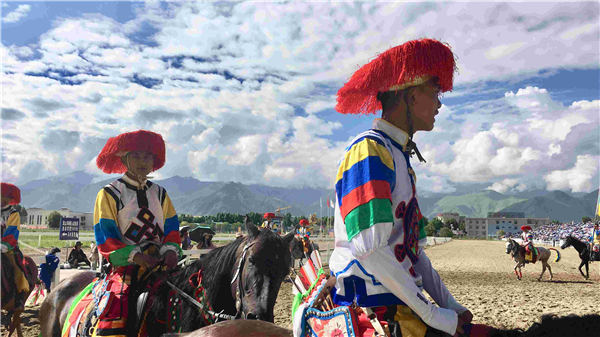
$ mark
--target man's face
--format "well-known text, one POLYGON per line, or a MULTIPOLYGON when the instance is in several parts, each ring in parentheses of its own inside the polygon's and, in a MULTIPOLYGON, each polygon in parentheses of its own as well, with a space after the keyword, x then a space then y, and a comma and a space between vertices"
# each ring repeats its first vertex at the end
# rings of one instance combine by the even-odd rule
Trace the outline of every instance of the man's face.
POLYGON ((132 151, 127 154, 124 158, 124 162, 126 166, 128 171, 135 174, 139 176, 145 177, 152 171, 154 163, 154 156, 150 152, 140 151, 132 151))
POLYGON ((412 93, 414 99, 411 111, 413 115, 413 123, 414 131, 422 130, 425 131, 430 131, 434 128, 435 119, 434 117, 438 114, 438 110, 441 106, 441 103, 439 99, 440 91, 439 86, 432 81, 431 81, 415 88, 412 93))

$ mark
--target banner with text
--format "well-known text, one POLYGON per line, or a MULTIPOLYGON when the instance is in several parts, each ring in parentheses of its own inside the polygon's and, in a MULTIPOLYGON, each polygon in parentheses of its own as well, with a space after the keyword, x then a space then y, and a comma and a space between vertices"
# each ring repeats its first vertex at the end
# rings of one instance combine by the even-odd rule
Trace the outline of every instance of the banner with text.
POLYGON ((74 218, 70 218, 62 217, 60 224, 60 240, 79 240, 79 224, 80 219, 75 217, 74 218))

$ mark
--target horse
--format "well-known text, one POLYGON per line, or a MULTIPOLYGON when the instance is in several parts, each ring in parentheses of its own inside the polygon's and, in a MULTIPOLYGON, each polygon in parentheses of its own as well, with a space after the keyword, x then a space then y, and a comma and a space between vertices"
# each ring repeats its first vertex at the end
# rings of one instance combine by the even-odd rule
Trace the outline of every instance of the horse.
MULTIPOLYGON (((506 254, 510 254, 517 263, 514 268, 514 270, 518 280, 522 279, 521 267, 530 262, 525 260, 525 248, 518 243, 514 240, 509 238, 506 247, 506 254)), ((551 268, 548 263, 548 259, 550 258, 551 254, 550 250, 554 250, 557 254, 557 258, 555 262, 559 261, 561 257, 559 251, 553 248, 547 249, 543 247, 536 247, 539 255, 538 260, 542 262, 543 269, 542 272, 538 278, 538 281, 541 281, 543 275, 547 267, 550 273, 550 280, 552 280, 553 276, 551 268)))
POLYGON ((290 248, 292 257, 294 261, 299 258, 300 262, 301 266, 304 258, 308 258, 314 250, 319 250, 318 244, 313 242, 307 237, 303 237, 301 238, 294 238, 290 244, 290 248))
MULTIPOLYGON (((552 314, 542 315, 540 322, 533 323, 527 330, 517 329, 501 329, 484 326, 484 333, 479 333, 478 336, 495 337, 585 337, 596 336, 600 330, 600 315, 594 314, 583 315, 583 316, 572 315, 561 317, 552 314)), ((293 337, 292 330, 279 327, 271 323, 262 321, 224 321, 198 330, 186 335, 186 337, 272 337, 293 337)), ((177 336, 177 334, 170 334, 169 337, 177 336)))
MULTIPOLYGON (((246 227, 248 234, 239 238, 225 246, 216 248, 189 265, 178 270, 151 273, 149 278, 135 286, 135 293, 149 293, 138 298, 146 299, 136 314, 130 312, 127 323, 136 328, 131 332, 135 334, 138 328, 144 328, 150 336, 156 336, 173 331, 193 331, 218 320, 249 319, 256 319, 274 322, 273 309, 282 281, 289 274, 291 259, 289 247, 294 233, 281 237, 270 230, 260 230, 246 219, 246 227)), ((85 272, 59 283, 58 287, 46 298, 40 309, 40 324, 43 337, 59 337, 73 299, 86 286, 93 280, 95 273, 85 272)), ((134 297, 129 298, 130 303, 142 303, 134 297)))
POLYGON ((561 246, 561 250, 571 246, 577 250, 579 254, 580 260, 581 258, 581 263, 578 268, 582 276, 587 280, 589 279, 589 273, 590 251, 588 245, 575 237, 570 235, 565 238, 565 242, 561 246), (583 273, 582 268, 585 265, 586 274, 583 273))
MULTIPOLYGON (((36 285, 42 284, 38 277, 36 264, 30 256, 23 256, 23 260, 24 274, 29 286, 29 292, 17 294, 11 289, 15 289, 14 278, 14 272, 12 264, 7 262, 2 261, 2 273, 1 308, 8 313, 7 317, 8 319, 7 336, 11 336, 16 329, 18 337, 22 337, 21 320, 21 315, 25 307, 15 307, 17 299, 18 301, 24 304, 36 285)), ((19 251, 15 253, 15 258, 22 255, 19 251)), ((4 260, 4 254, 2 254, 2 260, 4 260)))

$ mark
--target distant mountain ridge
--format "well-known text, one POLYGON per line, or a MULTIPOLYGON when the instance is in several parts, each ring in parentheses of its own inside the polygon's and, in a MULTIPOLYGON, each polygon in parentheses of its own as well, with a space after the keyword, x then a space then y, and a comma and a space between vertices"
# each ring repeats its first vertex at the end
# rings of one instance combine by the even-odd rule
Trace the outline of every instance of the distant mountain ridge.
MULTIPOLYGON (((278 208, 289 207, 281 212, 297 216, 313 213, 327 215, 327 197, 335 195, 333 190, 313 188, 276 187, 256 184, 248 185, 236 182, 204 182, 191 177, 174 176, 155 182, 167 189, 178 213, 201 215, 210 215, 222 212, 243 214, 250 212, 272 212, 278 208)), ((480 192, 461 194, 437 194, 427 197, 420 197, 419 202, 422 213, 430 218, 441 212, 455 212, 468 217, 486 217, 488 212, 507 211, 523 212, 527 217, 547 217, 561 221, 580 221, 582 216, 593 216, 599 191, 583 194, 573 194, 561 191, 530 191, 509 195, 502 194, 494 191, 486 190, 480 192)), ((68 208, 74 211, 92 212, 96 195, 100 189, 116 178, 97 181, 96 177, 82 171, 77 171, 64 175, 31 181, 21 186, 23 206, 50 209, 68 208)))

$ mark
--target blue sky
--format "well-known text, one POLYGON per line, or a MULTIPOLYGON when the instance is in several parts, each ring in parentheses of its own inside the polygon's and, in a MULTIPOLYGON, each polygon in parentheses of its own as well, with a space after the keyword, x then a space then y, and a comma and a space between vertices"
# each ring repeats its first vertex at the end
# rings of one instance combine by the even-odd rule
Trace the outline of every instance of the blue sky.
POLYGON ((458 60, 454 91, 446 94, 433 132, 415 134, 415 139, 428 162, 416 165, 420 192, 459 192, 474 184, 505 193, 533 189, 587 192, 598 189, 600 150, 600 41, 599 6, 598 2, 550 3, 528 2, 451 3, 294 3, 2 2, 2 180, 19 183, 81 169, 101 177, 94 160, 109 136, 142 128, 160 132, 167 142, 167 164, 154 175, 159 179, 177 174, 203 180, 234 181, 284 186, 332 187, 337 163, 348 140, 369 127, 375 116, 345 116, 334 111, 336 92, 358 67, 388 48, 416 38, 431 37, 449 43, 458 60))

